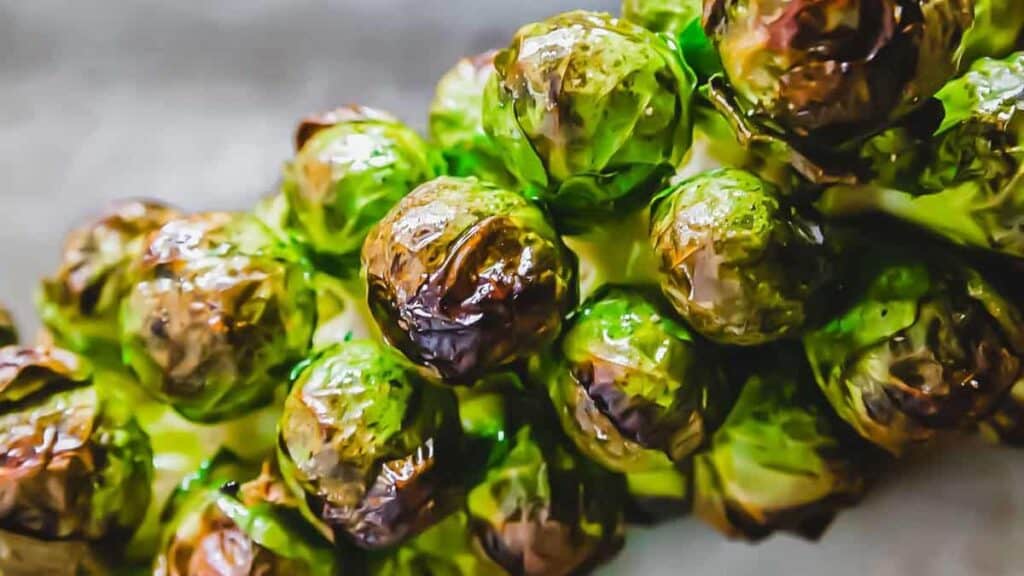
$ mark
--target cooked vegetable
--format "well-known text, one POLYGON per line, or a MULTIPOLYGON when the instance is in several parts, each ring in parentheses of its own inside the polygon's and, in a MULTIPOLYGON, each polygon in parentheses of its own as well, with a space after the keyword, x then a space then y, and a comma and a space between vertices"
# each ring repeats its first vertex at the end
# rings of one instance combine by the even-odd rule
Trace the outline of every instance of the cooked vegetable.
POLYGON ((471 58, 462 59, 439 80, 429 116, 429 131, 431 143, 438 147, 446 159, 450 175, 464 177, 474 176, 491 183, 507 187, 515 187, 515 180, 505 167, 501 152, 483 127, 483 101, 485 87, 495 72, 494 63, 496 51, 490 51, 471 58))
POLYGON ((865 438, 897 455, 934 437, 937 429, 965 427, 988 415, 1021 375, 1024 338, 1020 313, 974 270, 967 268, 948 255, 927 256, 923 251, 904 253, 897 246, 865 250, 850 266, 852 283, 845 309, 829 323, 805 336, 805 346, 817 380, 836 412, 865 438))
POLYGON ((204 467, 179 488, 168 511, 169 521, 161 551, 154 564, 154 575, 159 576, 249 575, 254 576, 334 576, 341 573, 332 546, 303 519, 286 488, 272 467, 266 465, 261 475, 253 480, 227 456, 222 455, 204 467), (246 480, 252 480, 243 485, 238 484, 246 480))
POLYGON ((548 390, 565 433, 584 455, 610 470, 627 474, 633 504, 652 512, 652 503, 663 507, 656 517, 683 513, 689 495, 683 469, 689 456, 703 443, 709 431, 720 418, 723 389, 713 351, 696 339, 684 325, 673 320, 670 309, 655 292, 638 288, 610 287, 600 291, 577 312, 555 356, 533 363, 548 390))
POLYGON ((508 572, 492 561, 480 548, 471 529, 467 513, 461 510, 451 514, 437 524, 409 540, 400 547, 378 554, 370 560, 369 573, 375 576, 507 576, 508 572))
POLYGON ((476 180, 445 177, 426 183, 407 196, 370 234, 362 252, 371 310, 386 339, 418 364, 426 366, 451 383, 469 383, 484 373, 529 357, 554 339, 560 331, 563 317, 576 303, 576 262, 540 209, 518 195, 476 180))
POLYGON ((74 351, 115 363, 119 362, 119 338, 118 317, 121 301, 131 289, 131 281, 127 274, 129 263, 142 252, 147 235, 178 216, 177 211, 159 202, 138 200, 130 200, 114 204, 97 219, 71 232, 66 239, 62 261, 54 276, 43 280, 37 299, 40 316, 58 343, 74 351))
POLYGON ((8 311, 4 306, 0 305, 0 347, 11 345, 17 343, 18 339, 18 333, 12 317, 8 311))
POLYGON ((527 194, 548 204, 562 231, 581 231, 617 217, 630 208, 640 207, 659 188, 690 145, 690 101, 695 81, 692 71, 678 58, 674 44, 634 24, 603 14, 579 11, 564 14, 521 28, 510 46, 495 57, 496 74, 488 84, 484 100, 484 126, 498 144, 508 169, 521 183, 527 194))
POLYGON ((388 548, 428 527, 452 510, 453 472, 458 468, 457 447, 459 435, 455 404, 451 393, 426 383, 398 354, 374 342, 353 340, 324 351, 302 368, 287 400, 279 426, 282 469, 292 485, 303 492, 311 512, 337 535, 365 549, 388 548))
POLYGON ((663 291, 673 306, 694 329, 710 339, 727 344, 755 345, 799 334, 813 313, 815 293, 829 277, 829 268, 823 248, 823 233, 819 226, 780 202, 776 188, 751 173, 734 169, 721 169, 699 174, 660 194, 653 204, 651 240, 661 259, 663 291))
POLYGON ((1013 50, 1024 32, 1024 5, 1012 0, 974 0, 974 23, 964 38, 964 51, 963 62, 969 64, 983 57, 1003 57, 1013 50))
POLYGON ((704 0, 704 28, 717 46, 730 87, 720 82, 713 88, 734 92, 732 117, 755 124, 758 130, 799 142, 804 152, 820 152, 820 146, 838 145, 867 136, 916 109, 952 78, 959 64, 961 39, 973 22, 973 0, 704 0))
POLYGON ((255 218, 239 214, 206 213, 170 222, 149 237, 142 255, 134 265, 134 286, 122 307, 121 328, 125 362, 134 370, 144 388, 192 421, 215 422, 237 417, 269 402, 277 388, 286 382, 289 369, 309 349, 316 307, 306 271, 292 260, 294 256, 255 218))
POLYGON ((1024 135, 1024 53, 1017 53, 1002 61, 984 59, 975 64, 965 76, 950 83, 938 95, 945 109, 945 118, 933 138, 919 143, 900 131, 879 136, 880 143, 873 144, 875 150, 889 150, 889 154, 877 154, 875 161, 879 179, 862 185, 832 187, 819 201, 818 208, 828 216, 847 216, 868 213, 883 213, 908 222, 959 244, 980 248, 1024 258, 1024 166, 1022 148, 1024 135))
POLYGON ((305 120, 298 130, 296 138, 298 152, 285 171, 282 189, 289 205, 295 234, 315 252, 341 261, 355 260, 368 231, 403 197, 421 183, 443 173, 441 162, 417 133, 387 114, 371 109, 350 107, 305 120))
POLYGON ((786 350, 765 351, 765 359, 747 380, 737 402, 720 430, 713 436, 710 448, 695 458, 695 511, 704 520, 728 536, 761 539, 778 530, 790 531, 809 538, 819 538, 840 508, 855 503, 864 489, 864 476, 855 450, 840 443, 837 426, 831 421, 828 408, 816 397, 810 375, 797 356, 786 350))
POLYGON ((682 33, 690 24, 701 19, 703 8, 700 0, 622 0, 621 12, 624 19, 642 26, 654 32, 663 32, 675 35, 682 33))
POLYGON ((73 354, 59 349, 11 347, 0 348, 0 455, 0 526, 9 531, 46 540, 107 541, 116 543, 131 535, 141 520, 150 498, 150 482, 152 478, 152 454, 148 438, 130 415, 131 407, 107 401, 91 382, 91 367, 73 354))
POLYGON ((108 576, 110 570, 88 543, 80 541, 49 541, 0 530, 0 574, 7 576, 108 576))

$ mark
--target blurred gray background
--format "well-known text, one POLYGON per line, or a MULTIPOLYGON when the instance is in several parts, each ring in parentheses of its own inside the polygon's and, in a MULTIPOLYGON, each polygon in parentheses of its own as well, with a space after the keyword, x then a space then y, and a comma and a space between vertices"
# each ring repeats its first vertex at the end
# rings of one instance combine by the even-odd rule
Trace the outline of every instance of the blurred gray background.
MULTIPOLYGON (((55 267, 64 231, 117 197, 158 197, 188 209, 244 208, 271 189, 290 150, 292 127, 301 115, 347 103, 362 103, 390 110, 422 129, 435 80, 460 57, 503 44, 519 25, 569 8, 617 9, 617 2, 574 0, 372 0, 368 1, 240 0, 191 2, 0 0, 0 299, 12 304, 25 330, 35 329, 30 299, 38 278, 55 267)), ((679 574, 881 576, 929 575, 936 576, 1024 574, 1024 459, 1024 455, 965 440, 959 450, 942 450, 908 461, 896 478, 879 486, 862 507, 844 514, 818 545, 779 536, 758 547, 727 542, 694 520, 631 533, 625 552, 604 574, 659 576, 679 574)))

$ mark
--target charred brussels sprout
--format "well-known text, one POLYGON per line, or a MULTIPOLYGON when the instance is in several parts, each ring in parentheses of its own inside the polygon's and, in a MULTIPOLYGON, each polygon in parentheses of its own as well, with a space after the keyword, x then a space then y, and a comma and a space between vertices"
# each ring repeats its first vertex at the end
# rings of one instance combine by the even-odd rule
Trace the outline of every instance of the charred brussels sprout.
POLYGON ((124 358, 146 390, 195 422, 215 422, 235 417, 269 402, 276 388, 285 382, 292 363, 304 356, 309 347, 316 305, 305 270, 291 261, 291 255, 257 219, 242 214, 208 213, 170 222, 148 238, 142 255, 133 266, 135 286, 123 302, 121 324, 124 358))
POLYGON ((964 63, 971 63, 983 57, 1002 57, 1013 50, 1024 32, 1024 5, 1018 2, 1003 0, 974 0, 974 24, 964 37, 964 63))
POLYGON ((561 229, 579 231, 622 214, 622 209, 640 205, 661 186, 690 145, 690 101, 695 82, 692 72, 680 60, 673 45, 637 25, 602 14, 574 11, 520 29, 510 46, 495 57, 496 74, 486 88, 484 103, 484 126, 500 146, 507 167, 527 189, 527 193, 549 204, 561 229))
POLYGON ((512 446, 506 457, 489 469, 483 481, 469 491, 467 503, 470 519, 480 546, 491 558, 512 574, 536 576, 560 576, 579 573, 613 555, 623 543, 622 510, 614 477, 583 462, 549 438, 539 436, 527 426, 520 429, 511 440, 512 446))
POLYGON ((457 463, 458 424, 454 399, 449 392, 424 383, 400 355, 371 341, 351 341, 326 350, 302 369, 288 398, 279 427, 282 466, 294 486, 304 492, 310 511, 341 538, 347 538, 359 547, 370 549, 387 548, 423 530, 450 511, 448 500, 452 494, 451 474, 457 463))
POLYGON ((778 360, 765 361, 745 384, 739 398, 722 427, 714 435, 708 450, 695 457, 695 511, 704 520, 730 537, 761 539, 778 530, 787 530, 809 538, 818 538, 840 508, 855 503, 863 491, 864 479, 860 463, 850 446, 841 444, 838 427, 830 420, 829 408, 818 402, 809 373, 797 355, 779 350, 778 360))
POLYGON ((175 495, 166 513, 169 519, 161 550, 154 563, 154 576, 336 576, 341 573, 331 544, 303 519, 285 486, 272 468, 266 467, 259 477, 245 484, 238 483, 252 478, 245 475, 245 468, 234 465, 230 456, 223 453, 186 481, 175 495))
POLYGON ((363 262, 368 285, 368 298, 373 315, 387 339, 418 364, 428 366, 447 381, 467 384, 483 373, 532 355, 559 335, 563 316, 571 310, 577 301, 576 259, 563 244, 541 210, 513 192, 470 179, 442 178, 423 185, 404 199, 370 234, 363 250, 363 262))
POLYGON ((515 181, 505 168, 501 153, 496 144, 483 128, 483 102, 485 86, 495 73, 494 62, 496 52, 492 51, 459 61, 438 83, 429 118, 429 132, 431 141, 444 155, 451 175, 464 177, 475 176, 485 181, 504 186, 515 186, 515 181))
POLYGON ((419 184, 442 173, 440 161, 416 132, 386 114, 367 108, 348 108, 304 121, 297 133, 298 152, 286 170, 282 187, 290 208, 295 233, 317 253, 342 260, 355 259, 370 227, 383 217, 397 202, 419 184))
POLYGON ((43 322, 60 344, 81 353, 118 360, 119 344, 118 316, 122 298, 132 289, 128 273, 129 264, 143 250, 145 237, 179 215, 175 210, 157 202, 140 200, 117 203, 94 221, 72 232, 66 239, 62 261, 55 275, 44 280, 36 301, 43 322))
POLYGON ((46 540, 110 541, 116 543, 133 532, 141 521, 150 498, 150 482, 152 475, 152 454, 148 438, 128 413, 130 408, 107 401, 91 382, 91 368, 72 353, 55 349, 7 347, 0 349, 0 518, 0 526, 10 531, 46 540))
POLYGON ((819 384, 838 414, 865 438, 896 455, 933 437, 937 429, 964 427, 987 415, 1021 376, 1024 341, 1021 314, 974 271, 947 257, 945 261, 916 254, 899 254, 895 247, 866 252, 858 266, 845 311, 805 337, 805 347, 819 384))
POLYGON ((721 169, 699 174, 660 194, 653 206, 651 240, 660 257, 663 272, 662 289, 673 306, 695 330, 715 341, 739 345, 756 345, 798 334, 813 313, 813 296, 829 275, 820 227, 780 203, 774 186, 747 172, 733 169, 721 169))
POLYGON ((664 505, 657 517, 681 513, 688 491, 682 468, 687 458, 704 442, 705 435, 715 422, 720 381, 712 351, 697 341, 683 325, 675 321, 657 293, 640 289, 612 287, 600 291, 577 312, 555 357, 534 363, 543 365, 537 377, 545 380, 562 427, 579 450, 586 456, 610 470, 627 474, 631 496, 641 509, 664 505))
POLYGON ((18 339, 18 333, 12 317, 6 308, 0 305, 0 347, 11 345, 17 343, 18 339))
POLYGON ((920 143, 899 130, 876 137, 870 145, 876 150, 891 150, 890 154, 877 154, 873 158, 878 179, 863 185, 831 187, 819 201, 817 206, 824 214, 835 217, 872 213, 884 213, 961 244, 1024 258, 1024 164, 1021 151, 1024 135, 1024 53, 1017 53, 1002 61, 986 59, 976 63, 966 75, 948 84, 938 95, 945 109, 945 119, 934 136, 920 143))
POLYGON ((749 119, 761 129, 789 139, 804 140, 810 152, 820 144, 833 145, 866 136, 919 107, 951 78, 959 67, 961 39, 973 21, 973 0, 704 0, 704 28, 717 46, 728 81, 736 94, 734 116, 749 119))

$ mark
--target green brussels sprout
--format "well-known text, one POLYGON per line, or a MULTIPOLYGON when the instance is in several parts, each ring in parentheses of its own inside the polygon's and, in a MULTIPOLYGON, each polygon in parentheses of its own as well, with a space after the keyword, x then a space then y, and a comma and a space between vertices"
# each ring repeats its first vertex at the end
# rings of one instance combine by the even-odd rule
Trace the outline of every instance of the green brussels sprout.
POLYGON ((462 59, 439 80, 429 116, 429 132, 431 143, 441 151, 447 162, 449 175, 463 177, 473 176, 502 187, 515 187, 515 180, 505 167, 501 151, 483 128, 483 102, 485 86, 494 74, 494 59, 497 52, 491 51, 469 58, 462 59))
POLYGON ((108 401, 91 382, 91 368, 74 354, 58 349, 12 347, 0 348, 0 455, 0 525, 10 531, 45 540, 108 541, 118 542, 136 529, 149 502, 152 473, 152 454, 148 438, 129 413, 130 407, 108 401))
POLYGON ((179 215, 174 209, 155 201, 131 200, 114 204, 97 219, 70 233, 66 240, 61 264, 54 276, 43 280, 37 299, 37 306, 43 322, 59 344, 80 353, 117 363, 120 348, 118 317, 121 301, 131 289, 128 266, 143 250, 145 237, 179 215))
POLYGON ((19 339, 17 329, 9 312, 4 306, 0 305, 0 347, 16 344, 19 339))
POLYGON ((153 574, 159 576, 249 575, 256 576, 334 576, 341 573, 332 545, 304 520, 290 494, 274 469, 266 465, 260 477, 245 484, 238 483, 252 477, 228 458, 222 455, 187 480, 174 496, 166 513, 169 519, 161 550, 155 559, 153 574))
POLYGON ((387 114, 370 109, 350 107, 305 120, 297 131, 296 142, 300 149, 286 169, 282 189, 290 209, 290 221, 294 226, 293 233, 317 253, 337 260, 342 266, 348 259, 355 259, 370 228, 388 212, 397 202, 419 184, 443 173, 441 162, 417 133, 387 114))
POLYGON ((677 35, 681 33, 695 21, 700 21, 702 16, 703 8, 701 0, 623 0, 621 6, 622 18, 655 32, 661 32, 677 35))
POLYGON ((287 399, 279 425, 281 466, 295 491, 303 493, 311 513, 334 532, 337 539, 343 538, 364 549, 378 549, 392 546, 426 528, 451 511, 448 503, 454 491, 451 476, 457 464, 459 433, 454 399, 450 392, 432 386, 422 380, 400 355, 375 342, 354 340, 326 350, 303 366, 287 399))
POLYGON ((567 329, 555 358, 545 358, 533 362, 536 378, 545 382, 564 432, 584 455, 609 470, 626 474, 633 507, 653 519, 684 513, 689 494, 684 469, 689 456, 704 442, 706 435, 720 418, 721 381, 712 352, 692 335, 686 327, 673 319, 670 310, 656 292, 639 288, 605 287, 581 307, 567 329))
POLYGON ((963 63, 969 64, 983 57, 1003 57, 1013 50, 1024 32, 1024 6, 1018 2, 1003 0, 974 0, 974 24, 968 31, 963 41, 964 45, 963 63))
POLYGON ((315 298, 304 269, 293 262, 291 253, 255 218, 242 214, 206 213, 171 222, 148 237, 144 251, 133 267, 134 286, 122 305, 121 326, 124 361, 131 367, 145 389, 192 421, 210 423, 235 417, 268 403, 295 361, 303 357, 310 345, 315 313, 315 298))
POLYGON ((937 96, 945 108, 945 118, 934 137, 920 143, 900 130, 881 135, 872 143, 877 179, 866 184, 833 187, 827 190, 816 205, 827 216, 840 217, 879 212, 909 223, 959 244, 1024 258, 1024 165, 1020 148, 1024 141, 1024 101, 1019 97, 1024 88, 1024 51, 1003 60, 984 59, 977 62, 965 76, 948 84, 937 96))
POLYGON ((813 315, 813 296, 830 275, 820 227, 781 203, 775 187, 748 172, 734 169, 720 169, 697 175, 665 191, 656 198, 652 207, 651 241, 661 260, 663 291, 673 306, 696 331, 717 342, 744 346, 757 345, 798 334, 813 315))
POLYGON ((49 541, 0 530, 0 574, 7 576, 109 576, 110 568, 100 559, 100 553, 93 549, 88 543, 80 541, 49 541))
POLYGON ((718 82, 711 88, 733 93, 731 115, 757 126, 758 130, 800 143, 800 148, 809 153, 866 137, 920 107, 954 75, 959 65, 961 40, 973 21, 973 0, 704 0, 704 26, 718 50, 730 87, 718 82))
POLYGON ((488 470, 483 481, 468 491, 467 507, 479 544, 488 556, 510 573, 534 576, 561 576, 583 572, 615 554, 623 543, 622 507, 617 505, 615 477, 603 471, 593 469, 554 442, 535 433, 528 425, 515 433, 510 450, 502 461, 488 470))
POLYGON ((693 72, 679 59, 674 43, 636 25, 604 14, 579 11, 564 14, 519 29, 510 47, 495 56, 496 73, 486 86, 483 125, 499 146, 508 169, 520 182, 528 195, 549 205, 561 230, 582 232, 599 222, 617 219, 625 209, 641 206, 663 183, 690 145, 690 102, 695 82, 693 72))
POLYGON ((827 324, 805 335, 805 347, 817 381, 837 413, 865 438, 897 456, 935 436, 937 430, 968 426, 987 416, 1021 376, 1024 347, 1024 320, 1016 307, 1008 302, 979 274, 948 256, 930 256, 920 251, 905 254, 893 245, 866 251, 849 268, 855 271, 844 310, 827 324))
POLYGON ((747 380, 736 403, 722 427, 715 433, 707 450, 696 456, 694 463, 694 508, 697 515, 724 534, 736 538, 761 539, 778 530, 790 531, 808 538, 819 538, 840 508, 855 503, 864 490, 865 480, 861 462, 854 451, 841 441, 839 428, 831 421, 829 408, 819 403, 806 367, 795 361, 800 357, 782 350, 765 352, 777 357, 762 364, 747 380))
POLYGON ((386 338, 416 363, 426 366, 451 383, 467 383, 485 373, 530 356, 555 339, 561 330, 562 319, 577 303, 576 262, 541 210, 517 194, 475 180, 445 177, 424 184, 403 199, 369 235, 362 254, 371 311, 386 338))
POLYGON ((508 572, 490 559, 480 548, 470 527, 468 515, 464 510, 460 510, 449 515, 443 520, 395 549, 375 555, 369 562, 369 574, 376 576, 507 576, 508 572))

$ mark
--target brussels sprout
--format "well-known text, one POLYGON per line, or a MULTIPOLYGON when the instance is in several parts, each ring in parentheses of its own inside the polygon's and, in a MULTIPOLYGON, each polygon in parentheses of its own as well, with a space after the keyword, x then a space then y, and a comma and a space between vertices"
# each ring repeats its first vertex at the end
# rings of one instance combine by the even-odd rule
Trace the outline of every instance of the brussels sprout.
POLYGON ((0 305, 0 347, 16 344, 18 340, 18 333, 12 317, 6 308, 0 305))
POLYGON ((282 467, 295 487, 303 492, 311 512, 340 538, 345 538, 361 548, 374 549, 389 547, 423 530, 451 510, 448 503, 452 490, 451 475, 457 461, 459 435, 455 404, 450 392, 429 385, 395 352, 371 341, 350 341, 324 351, 302 368, 285 405, 279 428, 282 467))
POLYGON ((100 556, 88 543, 80 541, 48 541, 0 530, 0 574, 7 576, 108 576, 111 570, 101 561, 100 556))
POLYGON ((968 31, 964 39, 964 50, 963 63, 969 64, 983 57, 1002 57, 1013 50, 1024 32, 1024 6, 1018 2, 1003 0, 974 0, 974 24, 968 31))
POLYGON ((370 560, 369 573, 375 576, 507 576, 508 572, 495 563, 481 550, 470 528, 467 512, 461 510, 451 514, 434 526, 409 540, 399 548, 379 554, 370 560))
POLYGON ((824 147, 841 144, 867 136, 918 108, 956 74, 960 59, 961 39, 973 22, 973 0, 704 0, 704 28, 717 46, 730 87, 717 82, 712 89, 734 92, 732 116, 755 125, 758 130, 800 143, 797 147, 812 154, 824 147))
POLYGON ((798 334, 814 311, 812 297, 828 277, 829 269, 824 252, 822 229, 779 202, 774 186, 745 171, 733 169, 721 169, 699 174, 660 194, 652 206, 651 241, 661 259, 663 273, 662 288, 672 305, 696 331, 717 342, 739 345, 756 345, 798 334))
POLYGON ((332 546, 303 519, 285 486, 272 467, 266 466, 259 477, 243 485, 238 483, 247 479, 245 468, 237 466, 229 456, 220 455, 182 485, 167 511, 170 520, 160 552, 155 561, 153 574, 160 576, 240 575, 263 576, 333 576, 341 573, 332 546))
POLYGON ((411 193, 370 233, 362 253, 371 311, 386 338, 415 362, 428 367, 445 379, 464 384, 489 371, 527 357, 551 342, 561 330, 562 318, 576 305, 576 261, 546 219, 543 212, 517 194, 471 179, 442 178, 426 183, 411 193))
POLYGON ((195 422, 216 422, 235 417, 268 403, 278 385, 284 383, 292 363, 306 354, 310 343, 316 303, 305 270, 293 262, 289 253, 257 219, 242 214, 208 213, 170 222, 147 239, 146 248, 134 266, 134 287, 122 305, 121 326, 124 358, 146 390, 195 422))
POLYGON ((1024 447, 1024 380, 1017 382, 1011 389, 1009 395, 999 402, 994 413, 980 424, 981 433, 989 439, 996 442, 1001 442, 1014 447, 1024 447))
POLYGON ((469 492, 467 506, 480 544, 489 556, 512 574, 558 576, 578 573, 614 555, 623 543, 622 509, 616 502, 616 483, 608 473, 590 468, 555 443, 538 436, 527 426, 516 432, 511 450, 503 461, 489 470, 484 480, 469 492))
POLYGON ((655 32, 663 32, 675 35, 682 33, 690 24, 701 19, 703 10, 701 0, 623 0, 621 6, 621 12, 624 19, 637 24, 655 32))
POLYGON ((130 535, 141 520, 150 498, 150 481, 152 477, 152 454, 148 438, 128 413, 130 408, 107 401, 91 383, 91 368, 73 354, 57 349, 8 347, 0 349, 0 455, 0 526, 17 533, 47 540, 112 541, 130 535))
POLYGON ((494 59, 497 51, 490 51, 471 58, 462 59, 439 81, 430 111, 429 122, 430 141, 444 154, 450 175, 464 177, 473 176, 500 186, 513 187, 516 181, 505 168, 501 152, 483 127, 483 102, 485 86, 494 74, 494 59))
POLYGON ((1018 53, 1002 61, 984 59, 975 64, 965 76, 950 83, 938 95, 945 109, 945 119, 933 138, 920 143, 899 131, 878 136, 879 143, 872 143, 873 150, 890 150, 890 154, 878 154, 874 162, 879 179, 862 185, 831 187, 816 204, 824 214, 835 217, 882 212, 958 243, 1024 258, 1024 165, 1020 148, 1024 140, 1024 101, 1019 97, 1024 88, 1024 53, 1018 53))
POLYGON ((598 292, 576 314, 561 343, 557 357, 538 360, 532 365, 538 379, 544 380, 564 431, 584 455, 610 470, 626 474, 633 503, 645 516, 660 517, 682 514, 689 494, 684 469, 687 458, 703 443, 706 434, 719 418, 722 388, 712 351, 692 336, 685 326, 673 320, 668 307, 655 292, 638 288, 608 287, 598 292))
POLYGON ((299 127, 296 138, 299 150, 285 172, 282 189, 291 210, 290 219, 295 226, 293 233, 307 243, 314 252, 339 260, 340 265, 356 257, 370 227, 383 217, 401 198, 418 185, 443 173, 441 159, 436 157, 419 135, 387 114, 366 108, 344 108, 322 116, 308 119, 299 127))
POLYGON ((54 276, 43 280, 36 300, 41 318, 58 343, 80 353, 117 363, 119 350, 118 314, 122 298, 132 289, 127 271, 130 263, 142 251, 145 237, 179 215, 174 209, 155 201, 133 200, 114 204, 97 219, 73 231, 66 239, 61 265, 54 276))
POLYGON ((676 54, 674 45, 637 25, 602 14, 578 11, 565 14, 520 29, 509 48, 495 56, 496 73, 487 85, 484 100, 484 126, 498 144, 510 172, 526 187, 527 194, 550 205, 561 230, 578 232, 622 215, 623 209, 641 205, 659 188, 690 145, 690 102, 695 82, 693 74, 676 54))
POLYGON ((818 538, 840 508, 855 503, 864 490, 864 475, 855 453, 840 442, 839 431, 830 419, 828 407, 820 404, 810 385, 810 375, 788 350, 765 352, 777 357, 764 363, 747 379, 737 402, 722 427, 714 434, 709 449, 695 457, 695 512, 704 520, 728 536, 761 539, 778 530, 791 531, 808 538, 818 538))
POLYGON ((1021 313, 977 273, 948 257, 929 257, 921 253, 902 254, 896 246, 866 251, 850 269, 856 271, 845 310, 832 321, 805 336, 805 347, 817 380, 836 412, 865 438, 898 456, 912 446, 931 440, 938 429, 968 426, 987 415, 1021 375, 1024 334, 1021 313))

